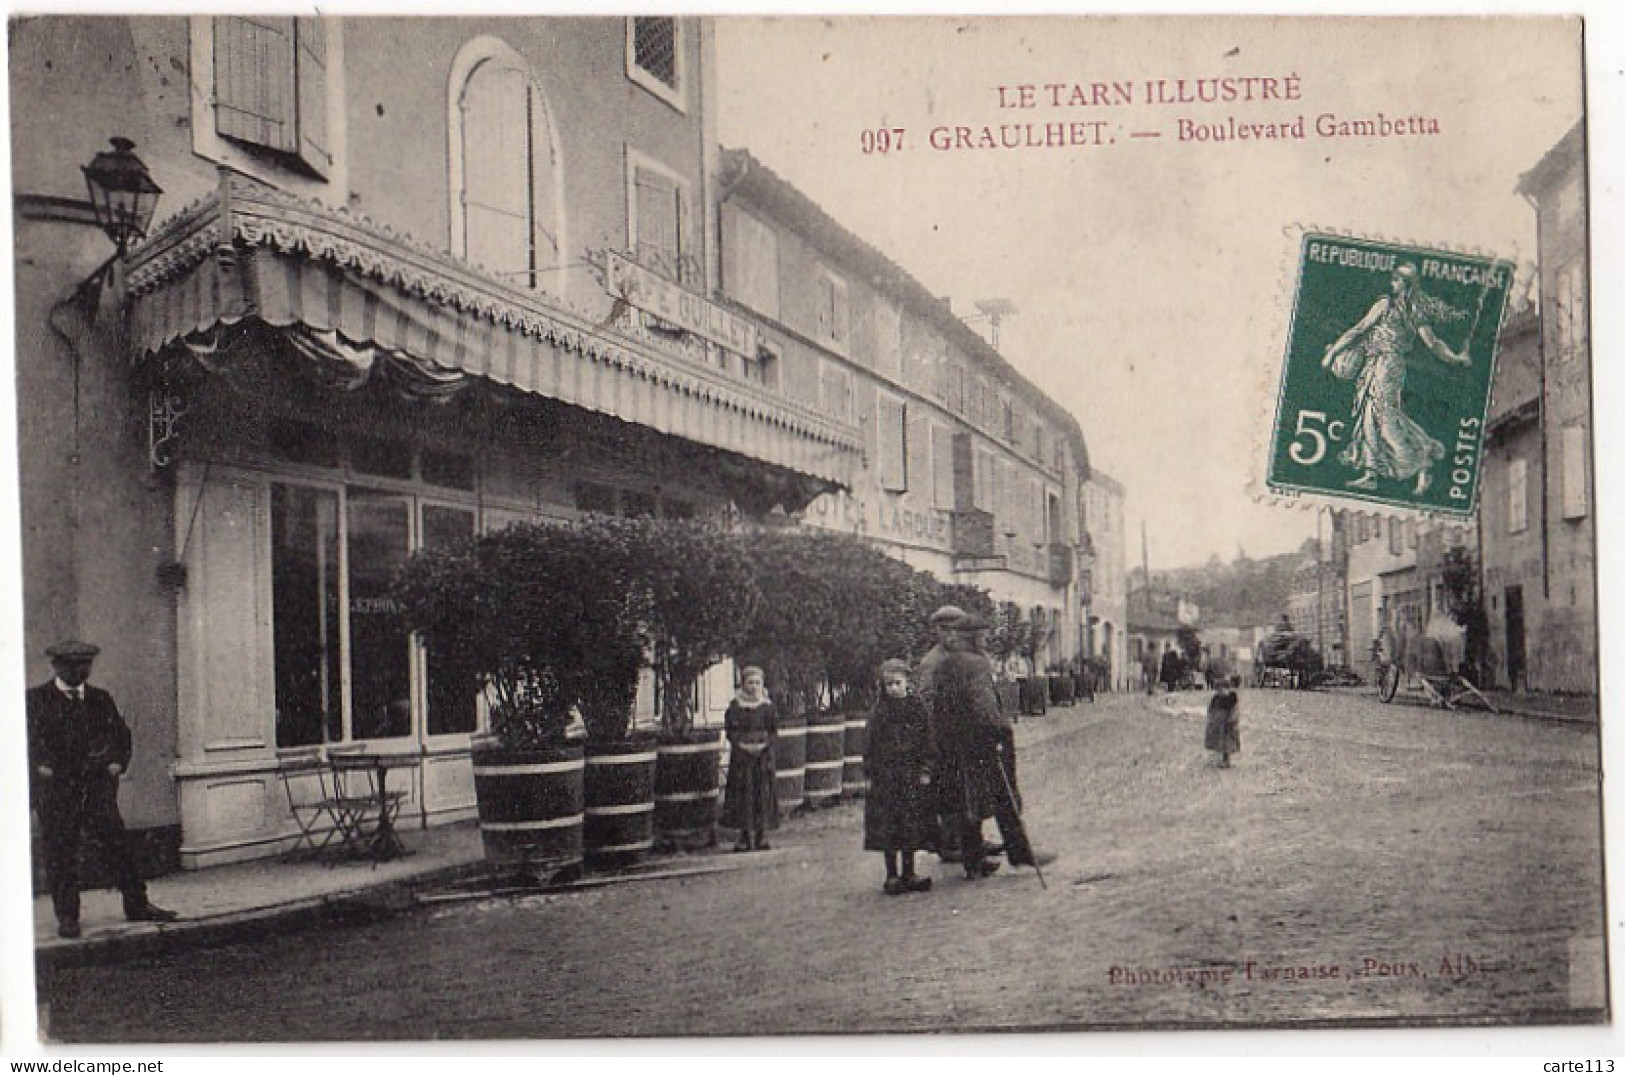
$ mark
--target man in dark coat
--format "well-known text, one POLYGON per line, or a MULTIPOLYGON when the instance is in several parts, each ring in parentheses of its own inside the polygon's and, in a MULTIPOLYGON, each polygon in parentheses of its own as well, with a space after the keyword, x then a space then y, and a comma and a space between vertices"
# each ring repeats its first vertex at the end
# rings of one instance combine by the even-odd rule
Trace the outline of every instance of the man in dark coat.
POLYGON ((178 916, 151 903, 131 852, 117 801, 119 781, 128 768, 132 753, 131 733, 108 692, 86 684, 98 647, 84 642, 64 641, 48 649, 56 678, 26 691, 26 713, 31 799, 40 821, 49 883, 60 937, 80 937, 79 849, 82 832, 101 845, 123 899, 124 914, 131 921, 171 922, 178 916))
POLYGON ((1180 683, 1184 675, 1184 659, 1175 646, 1169 646, 1162 655, 1161 676, 1166 690, 1171 693, 1179 689, 1180 683))
MULTIPOLYGON (((912 678, 914 694, 918 697, 928 717, 934 716, 934 701, 938 670, 948 655, 956 637, 957 625, 967 614, 955 605, 943 605, 929 617, 938 642, 918 662, 912 678)), ((960 862, 958 811, 952 804, 944 803, 939 808, 938 855, 943 862, 960 862)))
POLYGON ((988 860, 981 830, 981 820, 991 815, 998 826, 1011 865, 1040 865, 1054 858, 1050 854, 1037 855, 1031 846, 1020 813, 1020 807, 1003 753, 1014 749, 1010 716, 1000 709, 990 661, 976 646, 977 635, 988 628, 984 621, 972 615, 961 620, 949 653, 937 668, 933 710, 944 794, 957 811, 964 868, 968 877, 979 878, 993 873, 999 864, 988 860))

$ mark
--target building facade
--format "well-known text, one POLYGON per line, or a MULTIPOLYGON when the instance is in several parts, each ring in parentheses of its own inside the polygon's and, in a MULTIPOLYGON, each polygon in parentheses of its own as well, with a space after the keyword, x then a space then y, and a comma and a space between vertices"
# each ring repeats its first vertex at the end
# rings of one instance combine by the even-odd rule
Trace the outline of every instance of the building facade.
POLYGON ((1082 531, 1086 535, 1088 555, 1080 580, 1080 598, 1084 607, 1087 630, 1085 654, 1107 658, 1113 688, 1123 688, 1129 668, 1128 628, 1128 575, 1124 509, 1125 491, 1121 483, 1095 468, 1081 486, 1082 531))
POLYGON ((1510 367, 1512 379, 1503 387, 1498 369, 1495 434, 1497 453, 1504 463, 1497 503, 1486 499, 1481 522, 1485 543, 1483 586, 1492 643, 1500 659, 1498 678, 1509 687, 1593 694, 1597 691, 1596 542, 1591 446, 1592 415, 1588 285, 1588 211, 1584 122, 1570 130, 1521 180, 1518 189, 1535 207, 1538 239, 1539 344, 1535 354, 1537 396, 1529 398, 1529 362, 1510 367))
POLYGON ((862 430, 864 463, 851 487, 815 497, 800 518, 805 525, 860 535, 913 566, 946 581, 980 585, 998 602, 1013 602, 1044 628, 1046 641, 1035 656, 1038 667, 1079 654, 1084 624, 1077 579, 1078 554, 1085 537, 1075 505, 1089 472, 1086 446, 1077 421, 1017 372, 993 347, 908 274, 745 151, 725 150, 718 180, 722 295, 731 308, 764 325, 753 377, 802 407, 862 430))
POLYGON ((1424 633, 1435 615, 1448 616, 1445 583, 1446 559, 1456 550, 1476 557, 1476 531, 1468 525, 1431 519, 1406 518, 1344 511, 1339 523, 1347 543, 1347 636, 1350 667, 1368 682, 1376 682, 1375 643, 1380 638, 1391 642, 1397 632, 1424 633))
POLYGON ((1500 335, 1490 414, 1484 442, 1483 476, 1478 525, 1483 577, 1482 596, 1489 621, 1492 685, 1517 690, 1543 680, 1544 656, 1530 643, 1537 638, 1545 604, 1545 498, 1542 494, 1541 365, 1540 316, 1532 303, 1510 314, 1500 335), (1531 669, 1531 656, 1541 668, 1531 669))
POLYGON ((289 758, 355 745, 416 755, 402 815, 430 824, 473 812, 469 742, 485 718, 474 692, 436 679, 430 654, 395 625, 387 591, 394 571, 412 552, 519 520, 572 517, 580 511, 764 517, 855 486, 866 448, 857 410, 826 407, 763 370, 763 322, 715 300, 720 271, 710 29, 702 19, 331 18, 222 16, 38 18, 13 22, 11 44, 25 641, 30 682, 50 675, 43 649, 66 635, 102 644, 97 673, 134 723, 137 756, 120 794, 126 815, 166 865, 197 866, 275 853, 295 831, 277 771, 289 758), (67 197, 84 188, 78 167, 115 135, 131 138, 165 197, 151 236, 101 270, 109 246, 67 197))

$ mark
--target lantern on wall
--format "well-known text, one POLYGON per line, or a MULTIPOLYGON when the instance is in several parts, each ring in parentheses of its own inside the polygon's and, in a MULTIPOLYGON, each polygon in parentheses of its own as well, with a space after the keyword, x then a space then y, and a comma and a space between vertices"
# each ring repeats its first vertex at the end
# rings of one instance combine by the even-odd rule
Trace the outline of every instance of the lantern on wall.
POLYGON ((96 154, 91 163, 82 168, 97 222, 115 245, 120 256, 125 253, 131 240, 144 237, 152 221, 162 189, 153 181, 145 165, 133 152, 134 143, 127 138, 115 137, 111 139, 112 149, 96 154))

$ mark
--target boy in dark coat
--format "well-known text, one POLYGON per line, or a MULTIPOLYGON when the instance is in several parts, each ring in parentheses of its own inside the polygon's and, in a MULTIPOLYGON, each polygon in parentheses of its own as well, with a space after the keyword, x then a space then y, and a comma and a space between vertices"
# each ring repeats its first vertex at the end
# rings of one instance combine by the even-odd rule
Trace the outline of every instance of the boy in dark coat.
POLYGON ((887 660, 881 667, 882 694, 868 719, 865 760, 870 786, 864 809, 864 850, 883 852, 886 875, 882 891, 889 895, 929 891, 932 881, 915 874, 915 852, 934 849, 936 842, 936 806, 931 785, 933 750, 930 720, 922 701, 909 693, 908 665, 903 660, 887 660))

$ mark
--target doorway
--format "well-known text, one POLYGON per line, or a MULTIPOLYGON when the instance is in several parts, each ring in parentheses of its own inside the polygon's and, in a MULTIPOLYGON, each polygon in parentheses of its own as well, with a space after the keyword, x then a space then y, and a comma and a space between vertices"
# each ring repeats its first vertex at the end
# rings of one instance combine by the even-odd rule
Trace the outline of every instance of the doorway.
POLYGON ((1521 586, 1512 586, 1505 589, 1506 659, 1508 682, 1512 690, 1526 689, 1526 664, 1524 606, 1521 586))

